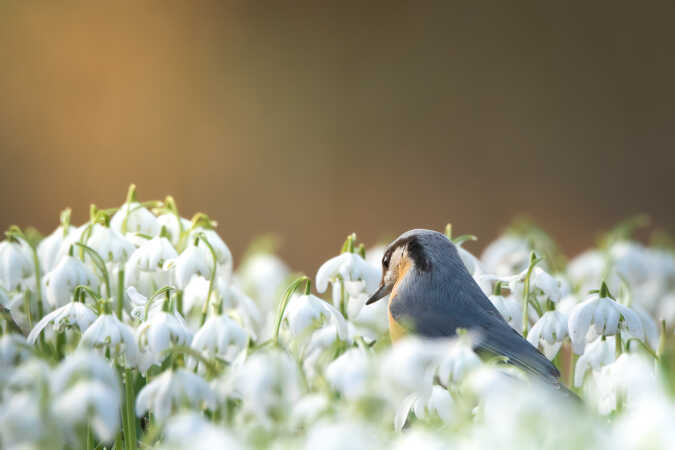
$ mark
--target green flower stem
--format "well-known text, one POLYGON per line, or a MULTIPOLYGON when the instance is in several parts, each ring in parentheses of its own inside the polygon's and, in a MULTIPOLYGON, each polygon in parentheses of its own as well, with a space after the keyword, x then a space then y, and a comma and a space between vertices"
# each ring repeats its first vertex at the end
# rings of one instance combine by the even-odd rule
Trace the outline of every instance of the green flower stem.
POLYGON ((625 351, 629 351, 630 344, 634 341, 640 344, 641 347, 652 357, 656 360, 658 361, 660 359, 658 355, 645 343, 641 340, 637 338, 632 337, 627 340, 626 341, 623 347, 624 347, 625 351))
POLYGON ((292 282, 286 290, 279 305, 275 322, 273 337, 273 342, 278 344, 279 333, 281 325, 282 320, 289 300, 292 295, 301 284, 310 279, 306 276, 301 276, 292 282))
POLYGON ((617 330, 617 333, 615 337, 615 357, 617 357, 621 355, 623 351, 622 345, 621 332, 617 330))
POLYGON ((340 298, 339 309, 341 313, 345 318, 347 317, 346 304, 345 286, 343 277, 341 275, 337 275, 337 277, 335 277, 339 280, 340 286, 340 298))
POLYGON ((111 298, 111 294, 110 279, 108 271, 104 261, 100 255, 95 250, 88 246, 80 242, 77 242, 73 245, 76 245, 86 252, 90 257, 101 273, 106 287, 106 298, 111 298))
POLYGON ((127 441, 127 449, 134 450, 137 448, 136 426, 136 418, 134 408, 135 393, 134 392, 134 378, 132 369, 125 369, 125 378, 124 382, 125 388, 125 407, 127 427, 127 433, 124 434, 127 441))
POLYGON ((206 369, 212 376, 218 375, 218 370, 216 366, 210 361, 204 357, 201 353, 187 346, 177 345, 179 346, 174 346, 166 350, 164 353, 172 356, 173 362, 172 367, 175 366, 176 356, 181 355, 186 355, 191 357, 199 361, 206 369))
POLYGON ((153 301, 165 293, 175 290, 173 287, 169 286, 165 286, 165 287, 159 289, 153 293, 151 297, 149 297, 145 305, 144 316, 143 320, 147 320, 150 308, 153 301))
POLYGON ((574 377, 575 367, 577 359, 577 356, 573 350, 572 346, 570 345, 569 351, 568 370, 568 386, 572 387, 574 382, 574 377))
POLYGON ((118 275, 117 294, 116 313, 119 320, 123 320, 124 289, 124 282, 125 276, 124 269, 120 268, 118 275))
POLYGON ((42 301, 41 271, 37 249, 26 237, 22 230, 17 226, 13 224, 6 233, 7 237, 21 240, 30 248, 33 261, 36 283, 37 306, 38 312, 38 320, 42 318, 44 313, 42 301))
MULTIPOLYGON (((208 248, 212 256, 213 262, 213 267, 210 275, 208 292, 207 297, 202 308, 201 318, 200 325, 204 325, 208 311, 208 308, 215 283, 215 279, 217 267, 217 255, 214 249, 204 234, 200 233, 197 238, 196 245, 198 240, 202 240, 208 248)), ((179 312, 182 314, 182 311, 179 312)))
POLYGON ((529 322, 528 310, 528 306, 530 303, 529 296, 530 284, 530 280, 531 274, 536 264, 542 260, 537 258, 534 252, 531 252, 530 258, 530 262, 526 274, 524 281, 523 303, 522 318, 522 333, 523 337, 527 337, 528 328, 529 322))
POLYGON ((31 292, 27 291, 24 294, 24 307, 26 311, 29 328, 32 329, 33 327, 31 308, 30 299, 30 293, 31 292))

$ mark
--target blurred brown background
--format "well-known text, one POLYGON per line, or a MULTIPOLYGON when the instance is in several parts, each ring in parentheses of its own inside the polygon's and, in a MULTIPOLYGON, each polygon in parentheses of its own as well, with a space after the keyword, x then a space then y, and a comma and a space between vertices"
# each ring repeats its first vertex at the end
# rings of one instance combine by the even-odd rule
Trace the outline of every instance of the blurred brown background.
POLYGON ((174 195, 186 216, 203 209, 220 222, 219 230, 238 256, 256 234, 274 230, 286 239, 282 253, 295 267, 310 271, 339 248, 345 235, 355 230, 366 243, 414 227, 441 227, 450 219, 459 233, 472 232, 480 238, 473 251, 488 242, 518 213, 528 213, 556 237, 569 254, 591 245, 596 233, 635 211, 650 213, 656 226, 672 229, 675 219, 673 173, 675 166, 675 6, 674 2, 594 5, 563 2, 500 3, 491 7, 445 2, 419 4, 392 2, 357 6, 316 4, 284 6, 271 2, 137 2, 104 6, 87 3, 5 1, 0 2, 0 228, 15 223, 51 232, 63 207, 72 205, 77 222, 85 219, 90 202, 104 207, 122 204, 129 182, 137 183, 142 200, 174 195))

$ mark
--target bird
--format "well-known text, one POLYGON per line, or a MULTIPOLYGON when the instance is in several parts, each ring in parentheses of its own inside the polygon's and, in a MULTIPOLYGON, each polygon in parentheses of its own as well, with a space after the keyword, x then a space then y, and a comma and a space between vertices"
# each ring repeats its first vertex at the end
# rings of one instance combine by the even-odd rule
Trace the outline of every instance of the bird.
POLYGON ((430 338, 454 337, 460 329, 467 330, 480 336, 474 347, 478 353, 505 357, 507 362, 567 393, 569 392, 559 381, 560 374, 557 368, 537 349, 507 323, 470 274, 461 260, 456 247, 444 234, 432 230, 414 229, 402 234, 387 247, 382 258, 382 277, 379 287, 365 303, 371 304, 389 295, 388 310, 390 335, 393 342, 411 333, 430 338))

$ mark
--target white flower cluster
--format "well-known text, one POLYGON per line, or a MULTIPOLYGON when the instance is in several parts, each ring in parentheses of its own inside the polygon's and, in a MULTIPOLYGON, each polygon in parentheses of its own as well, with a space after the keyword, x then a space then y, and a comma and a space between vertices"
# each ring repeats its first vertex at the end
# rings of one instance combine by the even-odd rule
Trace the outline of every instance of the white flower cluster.
POLYGON ((289 279, 290 269, 270 252, 250 254, 235 272, 231 253, 207 216, 198 213, 191 221, 181 217, 171 196, 160 202, 138 202, 133 185, 122 207, 105 211, 92 207, 90 221, 76 228, 65 211, 58 229, 41 241, 13 226, 0 248, 0 448, 177 448, 294 449, 477 448, 672 448, 675 405, 667 384, 675 377, 673 331, 675 315, 675 261, 671 250, 646 247, 625 238, 582 254, 566 266, 547 252, 554 248, 542 232, 506 234, 487 247, 481 259, 461 247, 464 237, 455 239, 464 265, 509 324, 552 360, 581 399, 579 403, 496 359, 474 353, 471 329, 454 338, 429 340, 409 335, 392 345, 388 335, 387 301, 364 305, 380 283, 383 246, 367 250, 350 234, 340 253, 322 264, 314 278, 289 279), (319 297, 330 288, 330 298, 319 297))

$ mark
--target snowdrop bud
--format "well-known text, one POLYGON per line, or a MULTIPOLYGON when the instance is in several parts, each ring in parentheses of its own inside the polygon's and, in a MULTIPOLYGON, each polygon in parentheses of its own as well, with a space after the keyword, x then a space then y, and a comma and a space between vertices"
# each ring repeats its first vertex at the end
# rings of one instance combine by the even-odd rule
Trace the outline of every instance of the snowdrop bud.
POLYGON ((367 389, 368 381, 371 377, 370 368, 368 357, 361 348, 352 348, 341 355, 327 366, 325 374, 326 378, 334 389, 342 394, 348 399, 355 399, 367 393, 367 389))
POLYGON ((199 275, 207 279, 210 279, 213 266, 213 261, 209 251, 202 247, 196 246, 191 244, 176 258, 167 262, 164 266, 165 269, 173 269, 176 285, 178 289, 183 290, 194 275, 199 275))
POLYGON ((595 341, 587 345, 583 354, 578 360, 575 367, 574 384, 576 388, 582 385, 586 372, 591 368, 597 369, 614 361, 616 357, 615 354, 615 338, 608 338, 598 337, 595 341))
MULTIPOLYGON (((210 281, 203 276, 197 275, 193 275, 185 287, 183 295, 183 308, 186 315, 193 309, 201 310, 209 293, 210 281)), ((223 308, 227 309, 235 307, 237 298, 232 293, 230 288, 222 278, 216 276, 211 294, 210 305, 215 305, 216 299, 220 300, 223 304, 223 308)))
POLYGON ((565 338, 568 334, 568 320, 567 316, 560 312, 560 311, 546 311, 539 320, 534 325, 527 336, 527 340, 534 346, 540 348, 540 343, 544 354, 547 358, 552 360, 558 352, 565 338))
POLYGON ((150 315, 148 319, 139 326, 136 332, 139 349, 143 354, 143 363, 139 369, 143 372, 147 371, 148 365, 159 364, 164 360, 166 356, 165 351, 174 345, 185 346, 189 345, 192 337, 190 332, 184 320, 178 312, 173 312, 157 311, 150 315))
POLYGON ((496 308, 507 323, 518 332, 522 332, 522 306, 519 300, 517 300, 513 295, 506 297, 499 295, 489 295, 488 298, 496 308))
MULTIPOLYGON (((216 357, 223 359, 228 362, 232 362, 248 344, 249 337, 248 332, 241 327, 237 322, 224 315, 216 315, 208 318, 202 327, 195 334, 190 347, 202 353, 209 359, 216 357)), ((198 362, 194 361, 193 366, 198 362)))
POLYGON ((56 308, 65 305, 71 301, 75 288, 79 285, 84 285, 96 290, 99 285, 99 281, 92 270, 84 264, 78 259, 72 256, 64 256, 54 269, 45 275, 44 282, 46 287, 45 296, 47 303, 56 308))
POLYGON ((113 229, 98 224, 94 224, 91 236, 87 242, 87 245, 98 253, 105 262, 123 263, 127 261, 131 255, 136 249, 134 245, 118 232, 113 229))
POLYGON ((315 329, 318 325, 325 320, 329 320, 337 326, 338 336, 343 340, 347 338, 347 327, 344 317, 333 306, 313 295, 309 294, 303 295, 295 295, 291 298, 285 311, 285 317, 289 325, 290 331, 296 337, 304 335, 307 331, 315 329))
POLYGON ((112 359, 116 359, 128 367, 134 367, 138 364, 139 360, 138 348, 133 331, 129 326, 120 321, 117 317, 110 314, 102 314, 89 326, 81 338, 79 346, 85 348, 95 348, 104 355, 108 350, 112 359))
POLYGON ((185 369, 177 369, 166 371, 146 385, 139 393, 136 400, 136 414, 140 417, 150 410, 158 422, 162 423, 178 408, 186 404, 193 408, 215 410, 216 406, 215 399, 215 394, 205 380, 199 376, 185 369))
POLYGON ((334 282, 339 274, 343 280, 355 281, 364 280, 367 293, 374 292, 378 285, 380 280, 380 271, 369 264, 359 255, 355 253, 346 252, 328 260, 318 269, 316 276, 316 287, 318 292, 323 293, 327 288, 329 282, 334 282))
POLYGON ((153 237, 159 234, 161 227, 155 216, 146 208, 137 202, 130 202, 123 205, 113 216, 110 223, 111 228, 118 232, 123 234, 130 233, 139 233, 153 237))
POLYGON ((630 334, 638 339, 644 339, 644 334, 640 320, 637 314, 630 309, 609 298, 595 294, 573 308, 569 317, 569 333, 575 353, 579 354, 583 351, 589 329, 593 327, 592 331, 598 335, 605 336, 616 335, 620 328, 627 330, 630 334))
POLYGON ((53 311, 42 318, 34 327, 29 334, 27 339, 30 344, 34 344, 41 332, 51 325, 57 333, 67 328, 77 327, 81 334, 85 332, 89 326, 97 317, 96 313, 83 303, 77 302, 71 302, 53 311))
POLYGON ((21 243, 6 240, 0 243, 0 286, 4 287, 7 291, 12 291, 16 289, 23 278, 30 276, 33 272, 33 266, 30 259, 21 243))

